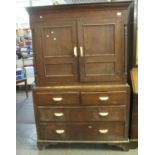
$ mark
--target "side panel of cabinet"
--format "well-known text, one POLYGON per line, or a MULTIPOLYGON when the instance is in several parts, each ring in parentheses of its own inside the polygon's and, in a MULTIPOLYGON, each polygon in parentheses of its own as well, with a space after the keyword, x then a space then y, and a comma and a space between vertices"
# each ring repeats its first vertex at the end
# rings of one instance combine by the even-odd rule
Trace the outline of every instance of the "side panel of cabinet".
POLYGON ((121 19, 122 21, 121 15, 119 16, 116 15, 116 17, 110 18, 103 16, 105 17, 87 18, 83 18, 79 19, 78 24, 78 35, 80 50, 80 77, 81 81, 101 81, 110 82, 114 81, 119 82, 122 80, 123 68, 123 62, 124 57, 122 47, 122 24, 121 19))
POLYGON ((76 21, 64 20, 57 20, 53 20, 48 22, 41 22, 36 24, 35 27, 35 33, 36 31, 35 38, 37 47, 36 51, 36 56, 37 62, 36 66, 37 70, 37 75, 38 81, 40 85, 48 83, 48 84, 54 82, 74 82, 78 80, 77 70, 78 64, 77 58, 75 54, 74 53, 74 48, 77 44, 76 29, 76 21))

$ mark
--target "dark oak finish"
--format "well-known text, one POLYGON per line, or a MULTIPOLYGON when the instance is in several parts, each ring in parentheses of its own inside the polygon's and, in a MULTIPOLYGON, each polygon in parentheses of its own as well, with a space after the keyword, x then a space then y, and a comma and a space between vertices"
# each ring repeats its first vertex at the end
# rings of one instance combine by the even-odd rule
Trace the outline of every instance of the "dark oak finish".
POLYGON ((75 105, 79 104, 79 93, 77 92, 57 92, 59 93, 53 92, 36 92, 35 96, 36 100, 36 104, 39 105, 50 105, 48 106, 53 105, 57 105, 55 106, 62 105, 60 106, 65 105, 75 105), (59 98, 61 99, 59 102, 59 98), (58 102, 57 100, 58 98, 58 102))
MULTIPOLYGON (((74 142, 79 141, 75 132, 77 132, 76 128, 78 122, 78 131, 80 128, 80 133, 83 132, 84 136, 86 131, 86 129, 79 125, 84 123, 89 124, 99 123, 99 127, 105 124, 109 124, 108 125, 109 129, 112 133, 108 133, 106 137, 102 139, 98 139, 98 134, 91 133, 89 137, 85 136, 81 140, 81 142, 85 142, 90 140, 97 141, 101 140, 105 142, 111 142, 115 141, 120 140, 121 143, 124 142, 126 143, 128 139, 128 135, 129 105, 129 94, 130 90, 128 84, 117 85, 87 84, 83 84, 73 85, 69 84, 65 85, 61 85, 55 84, 55 86, 45 87, 36 87, 33 89, 34 103, 38 135, 39 140, 44 139, 45 141, 50 140, 50 143, 54 143, 55 140, 61 141, 63 140, 65 141, 70 140, 74 142), (83 101, 82 98, 83 93, 86 93, 86 90, 90 98, 94 95, 91 94, 109 94, 110 100, 111 100, 111 104, 104 104, 96 106, 94 106, 98 104, 95 103, 89 106, 86 106, 83 101), (67 135, 62 138, 54 132, 48 139, 42 137, 47 137, 48 134, 53 132, 53 128, 56 128, 55 124, 59 123, 64 125, 63 126, 67 131, 67 135), (51 100, 52 100, 53 96, 56 97, 63 97, 64 101, 59 103, 53 104, 51 100), (117 130, 124 135, 122 138, 115 134, 115 130, 117 130), (109 126, 116 123, 116 126, 116 127, 109 126), (70 122, 72 122, 71 125, 66 125, 70 122), (70 104, 66 104, 71 100, 70 104), (121 123, 121 126, 117 126, 117 125, 121 123), (73 133, 70 133, 73 128, 73 133), (116 102, 118 104, 112 104, 116 102), (39 124, 45 124, 42 126, 39 124), (74 89, 77 91, 75 93, 74 89), (71 98, 69 101, 69 97, 71 98)), ((95 126, 95 131, 99 128, 95 126)))
POLYGON ((126 82, 126 67, 127 62, 125 50, 127 42, 127 40, 124 41, 125 35, 124 26, 127 25, 128 3, 121 3, 117 9, 116 4, 112 5, 107 4, 103 5, 90 5, 90 9, 87 5, 81 5, 81 9, 77 9, 78 7, 65 6, 64 8, 59 5, 57 9, 54 7, 48 7, 28 8, 29 12, 32 12, 31 17, 30 15, 31 27, 33 29, 34 44, 36 45, 34 51, 35 55, 36 78, 37 85, 50 85, 53 83, 59 82, 63 83, 70 82, 76 83, 77 82, 98 82, 96 81, 115 83, 119 82, 124 83, 126 82), (76 9, 73 11, 73 7, 76 9))
POLYGON ((72 20, 60 20, 52 19, 54 20, 43 23, 35 23, 35 33, 36 38, 35 38, 37 46, 36 48, 37 52, 36 59, 38 59, 36 67, 38 76, 36 76, 40 79, 38 79, 39 83, 46 83, 62 81, 77 81, 78 78, 77 73, 77 59, 74 55, 73 50, 76 45, 76 22, 72 20))
POLYGON ((126 104, 126 100, 128 99, 128 95, 126 91, 109 91, 105 92, 101 91, 103 92, 82 92, 81 96, 82 100, 82 104, 85 105, 117 105, 126 104))
POLYGON ((47 121, 47 122, 52 121, 90 121, 126 121, 126 106, 122 105, 124 106, 114 106, 96 107, 86 107, 88 106, 82 107, 38 107, 37 112, 38 110, 39 120, 40 122, 47 121))
POLYGON ((123 54, 124 54, 121 48, 122 44, 121 39, 122 34, 121 33, 121 26, 122 28, 121 22, 122 18, 121 16, 117 16, 116 12, 116 16, 112 18, 109 18, 109 16, 102 16, 93 18, 92 17, 86 18, 81 18, 78 23, 79 44, 83 49, 83 56, 84 57, 80 56, 80 80, 83 81, 122 81, 123 72, 122 67, 123 67, 122 63, 124 58, 122 58, 123 54))
POLYGON ((66 143, 98 143, 115 144, 127 150, 126 146, 129 142, 129 125, 130 93, 130 88, 127 83, 128 47, 128 33, 127 29, 129 21, 129 16, 130 2, 116 2, 112 3, 101 3, 74 5, 66 5, 39 7, 33 7, 27 8, 30 15, 30 23, 32 31, 34 50, 34 60, 36 85, 33 89, 34 108, 37 132, 38 137, 37 142, 40 149, 47 144, 66 143))
POLYGON ((124 127, 124 123, 122 122, 111 122, 99 123, 95 122, 97 123, 73 123, 75 124, 69 123, 65 123, 67 124, 61 123, 54 123, 50 124, 44 123, 40 123, 39 128, 40 126, 40 139, 49 140, 87 140, 96 141, 96 138, 98 141, 103 140, 107 141, 118 140, 128 140, 125 138, 124 127), (57 131, 55 130, 64 130, 64 133, 59 134, 55 132, 57 131), (100 130, 108 130, 107 133, 100 133, 99 129, 100 130), (80 133, 79 131, 80 128, 80 133))

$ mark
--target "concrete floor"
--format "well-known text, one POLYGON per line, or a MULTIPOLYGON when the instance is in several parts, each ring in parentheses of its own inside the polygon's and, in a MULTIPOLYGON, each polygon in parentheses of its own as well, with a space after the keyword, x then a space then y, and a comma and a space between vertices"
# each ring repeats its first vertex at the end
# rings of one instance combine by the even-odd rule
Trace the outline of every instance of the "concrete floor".
POLYGON ((48 146, 47 148, 40 151, 37 149, 36 142, 36 129, 35 125, 33 109, 32 100, 32 93, 33 92, 29 91, 29 96, 27 99, 25 93, 23 90, 17 90, 16 107, 16 121, 17 119, 16 128, 16 147, 17 151, 16 155, 88 155, 86 154, 93 155, 138 155, 138 153, 137 149, 134 149, 127 152, 122 151, 119 149, 115 147, 104 145, 82 144, 66 145, 64 144, 52 146, 48 146))

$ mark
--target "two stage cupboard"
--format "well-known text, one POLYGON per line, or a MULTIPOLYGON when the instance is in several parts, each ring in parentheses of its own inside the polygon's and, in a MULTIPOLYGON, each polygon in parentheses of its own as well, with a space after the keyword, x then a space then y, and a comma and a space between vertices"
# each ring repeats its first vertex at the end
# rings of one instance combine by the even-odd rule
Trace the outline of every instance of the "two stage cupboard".
POLYGON ((101 3, 64 5, 37 7, 32 7, 26 8, 30 16, 30 23, 32 32, 34 56, 35 76, 36 85, 33 89, 33 96, 37 131, 38 139, 37 141, 39 149, 48 144, 63 143, 99 143, 116 144, 122 146, 129 142, 129 138, 128 134, 129 128, 129 115, 130 93, 130 88, 127 82, 128 38, 129 15, 130 7, 130 2, 114 2, 112 3, 101 3))

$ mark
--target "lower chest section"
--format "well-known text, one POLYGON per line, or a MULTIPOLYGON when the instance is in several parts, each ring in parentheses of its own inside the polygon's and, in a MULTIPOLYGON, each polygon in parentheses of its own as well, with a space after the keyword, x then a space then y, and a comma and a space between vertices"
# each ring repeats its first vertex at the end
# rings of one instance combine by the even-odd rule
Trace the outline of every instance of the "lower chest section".
POLYGON ((33 93, 35 112, 36 123, 37 127, 38 138, 39 140, 64 141, 107 141, 111 142, 118 141, 124 141, 128 140, 129 106, 129 87, 117 88, 110 87, 112 88, 92 90, 93 89, 89 89, 70 90, 57 89, 38 89, 34 89, 33 93))

